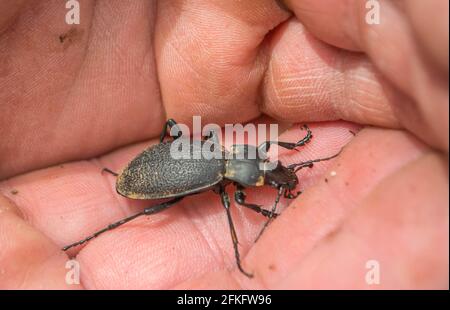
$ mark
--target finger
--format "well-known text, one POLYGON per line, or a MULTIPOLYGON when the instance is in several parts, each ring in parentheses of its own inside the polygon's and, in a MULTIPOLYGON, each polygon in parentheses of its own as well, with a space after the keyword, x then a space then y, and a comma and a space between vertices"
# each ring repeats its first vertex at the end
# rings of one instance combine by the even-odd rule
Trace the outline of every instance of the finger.
POLYGON ((33 228, 21 218, 21 214, 13 202, 1 195, 0 196, 0 287, 3 289, 77 289, 82 287, 79 285, 69 285, 66 281, 66 277, 68 270, 66 268, 67 256, 60 252, 57 246, 41 233, 33 228))
MULTIPOLYGON (((80 264, 82 284, 88 288, 170 288, 190 278, 216 270, 235 270, 235 262, 226 217, 218 196, 213 193, 205 193, 190 197, 167 210, 149 217, 139 218, 93 240, 83 247, 78 248, 71 252, 80 264)), ((116 195, 114 187, 115 180, 111 175, 101 175, 101 168, 105 166, 117 172, 121 167, 148 144, 142 144, 112 153, 94 164, 86 162, 68 164, 32 173, 3 182, 0 187, 5 194, 16 188, 18 193, 10 196, 15 200, 32 223, 60 246, 79 240, 114 221, 137 212, 144 207, 157 203, 153 201, 133 201, 116 195)), ((298 156, 295 160, 307 159, 320 151, 328 153, 338 149, 353 136, 348 130, 355 127, 336 123, 328 126, 310 126, 318 138, 303 149, 306 153, 289 152, 298 156)), ((232 213, 239 239, 242 258, 253 242, 265 219, 252 211, 232 206, 232 213)), ((262 191, 254 190, 249 192, 248 199, 269 207, 273 202, 275 192, 268 188, 262 191)), ((319 176, 312 173, 303 175, 302 182, 304 187, 319 176)), ((287 138, 296 142, 302 133, 297 126, 287 138)), ((319 163, 315 168, 320 169, 329 163, 319 163)), ((287 161, 288 154, 279 152, 287 161)), ((230 188, 230 196, 234 192, 230 188)))
MULTIPOLYGON (((316 39, 295 19, 291 19, 280 26, 274 36, 270 52, 271 56, 262 88, 262 111, 278 119, 294 121, 350 120, 356 123, 398 128, 400 124, 392 108, 393 100, 399 100, 398 96, 388 96, 386 92, 390 87, 364 54, 350 52, 338 49, 316 39)), ((391 89, 391 93, 396 93, 391 89)))
POLYGON ((280 7, 276 1, 268 0, 254 2, 238 1, 162 1, 158 7, 158 15, 156 24, 155 41, 156 57, 163 101, 168 115, 183 122, 190 122, 190 115, 203 115, 211 122, 222 124, 228 121, 245 122, 257 117, 260 113, 257 104, 260 84, 264 73, 267 60, 265 38, 273 28, 289 17, 289 13, 280 7))
MULTIPOLYGON (((377 68, 393 86, 399 89, 400 93, 407 94, 412 100, 392 100, 393 109, 401 124, 429 143, 448 151, 448 69, 438 70, 429 66, 430 61, 424 58, 420 45, 424 37, 431 32, 431 28, 419 24, 417 11, 421 8, 416 1, 408 2, 375 1, 380 5, 380 24, 370 24, 365 21, 368 10, 364 1, 334 1, 334 5, 330 5, 330 1, 286 1, 286 5, 294 12, 296 16, 312 34, 330 44, 366 53, 377 68), (413 31, 420 28, 419 36, 413 31), (442 71, 446 70, 447 74, 442 75, 442 71), (419 37, 419 44, 415 39, 419 37)), ((442 21, 439 30, 430 35, 428 40, 436 42, 432 44, 434 50, 439 49, 439 54, 446 54, 448 59, 448 48, 434 48, 443 42, 448 41, 448 29, 442 21)), ((428 9, 419 13, 427 13, 427 19, 438 19, 448 22, 448 10, 441 9, 441 5, 436 5, 427 2, 428 9)), ((442 64, 442 56, 437 60, 431 60, 442 64)), ((443 5, 448 7, 448 3, 443 5)))
POLYGON ((408 19, 410 22, 415 35, 416 40, 420 50, 424 53, 424 58, 430 60, 436 69, 446 75, 448 75, 449 65, 448 61, 449 49, 449 18, 448 14, 449 10, 449 1, 444 1, 434 0, 425 2, 417 0, 411 1, 403 1, 403 7, 405 8, 408 19))
POLYGON ((426 53, 442 65, 437 70, 448 68, 448 47, 445 43, 448 39, 448 1, 400 1, 395 2, 378 0, 365 2, 349 0, 338 1, 285 0, 285 5, 290 8, 307 28, 311 32, 320 39, 334 46, 349 50, 366 52, 377 65, 387 61, 381 68, 397 74, 389 74, 390 77, 394 77, 398 83, 406 88, 408 84, 404 79, 410 71, 401 69, 402 74, 395 68, 399 66, 404 69, 408 62, 416 62, 420 57, 421 52, 430 50, 426 53), (379 14, 379 25, 367 22, 371 12, 379 14), (385 48, 386 44, 380 47, 380 43, 391 43, 397 49, 385 48), (407 52, 410 57, 405 60, 402 53, 407 52), (372 9, 376 6, 380 10, 372 9))
POLYGON ((397 95, 386 96, 384 81, 365 56, 338 50, 312 38, 296 19, 286 20, 289 16, 272 2, 258 2, 258 15, 254 14, 254 4, 250 8, 246 2, 233 2, 223 6, 195 1, 185 1, 173 9, 173 2, 161 5, 158 10, 156 41, 156 52, 163 99, 169 116, 189 122, 185 115, 200 114, 205 118, 219 123, 247 121, 257 116, 262 111, 276 118, 293 122, 333 120, 345 119, 364 124, 398 127, 399 123, 393 112, 391 100, 399 100, 397 95), (223 28, 225 23, 227 31, 216 33, 212 29, 223 28), (203 23, 207 16, 209 22, 213 21, 214 25, 203 23), (208 57, 197 57, 207 52, 208 57), (185 100, 188 104, 180 105, 185 100))

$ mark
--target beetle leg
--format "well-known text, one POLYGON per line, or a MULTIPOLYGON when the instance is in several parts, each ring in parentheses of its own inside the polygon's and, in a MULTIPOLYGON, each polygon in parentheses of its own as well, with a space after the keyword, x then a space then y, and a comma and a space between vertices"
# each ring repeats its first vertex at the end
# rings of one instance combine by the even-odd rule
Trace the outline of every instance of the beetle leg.
POLYGON ((312 137, 312 133, 308 126, 304 125, 302 128, 308 131, 305 137, 300 140, 296 143, 285 142, 279 141, 266 141, 260 144, 258 148, 259 154, 264 154, 269 151, 270 147, 272 144, 276 144, 284 148, 291 150, 295 149, 297 147, 302 146, 309 142, 310 141, 312 137))
POLYGON ((176 120, 170 119, 168 119, 164 126, 162 131, 160 135, 160 143, 162 143, 167 134, 167 129, 170 129, 169 134, 169 136, 171 131, 174 126, 177 131, 177 135, 173 137, 175 138, 174 139, 180 138, 182 136, 182 132, 181 130, 175 121, 176 120))
POLYGON ((170 206, 179 201, 185 197, 178 197, 160 204, 156 205, 146 208, 141 212, 135 214, 113 223, 104 228, 85 238, 79 241, 63 247, 62 250, 65 251, 75 246, 81 245, 97 237, 101 234, 108 231, 118 227, 140 216, 145 215, 149 215, 157 213, 166 209, 170 206))
POLYGON ((222 147, 221 146, 217 132, 214 130, 210 130, 208 135, 202 136, 202 140, 206 142, 210 143, 213 145, 213 149, 210 149, 210 151, 215 152, 213 151, 220 150, 221 150, 222 147))
POLYGON ((222 185, 220 188, 220 194, 222 202, 223 205, 226 211, 232 240, 233 244, 236 262, 238 269, 245 275, 250 278, 254 277, 253 276, 253 275, 247 272, 242 268, 240 260, 240 256, 238 246, 238 240, 237 236, 232 219, 230 209, 230 202, 228 194, 227 194, 224 189, 222 185))
POLYGON ((332 159, 338 156, 342 151, 342 148, 338 153, 329 157, 312 160, 307 161, 299 163, 295 163, 287 166, 288 169, 294 169, 295 173, 296 172, 305 167, 312 168, 314 163, 318 162, 325 161, 332 159))
POLYGON ((207 133, 209 134, 207 135, 202 136, 202 140, 206 141, 212 139, 216 138, 217 137, 217 133, 213 130, 211 130, 207 133))
MULTIPOLYGON (((276 208, 279 202, 280 198, 283 193, 285 189, 282 185, 278 188, 278 192, 276 197, 275 202, 272 208, 271 212, 272 214, 276 214, 276 208)), ((274 217, 273 216, 269 216, 269 218, 266 222, 255 240, 255 242, 257 242, 267 227, 272 221, 274 217)))
POLYGON ((264 209, 259 205, 248 203, 245 202, 246 195, 242 187, 239 186, 235 192, 235 201, 240 205, 248 208, 267 217, 272 217, 274 218, 279 215, 276 213, 272 213, 271 211, 264 209))
POLYGON ((103 168, 102 170, 102 174, 103 172, 107 172, 111 174, 112 174, 112 175, 117 177, 119 174, 115 172, 114 172, 108 168, 103 168))
POLYGON ((220 146, 219 136, 218 135, 216 131, 212 130, 208 133, 210 134, 206 137, 206 140, 211 142, 215 144, 220 146))
POLYGON ((298 196, 303 192, 299 191, 295 194, 292 194, 291 190, 285 190, 284 193, 284 197, 288 199, 294 199, 298 197, 298 196))

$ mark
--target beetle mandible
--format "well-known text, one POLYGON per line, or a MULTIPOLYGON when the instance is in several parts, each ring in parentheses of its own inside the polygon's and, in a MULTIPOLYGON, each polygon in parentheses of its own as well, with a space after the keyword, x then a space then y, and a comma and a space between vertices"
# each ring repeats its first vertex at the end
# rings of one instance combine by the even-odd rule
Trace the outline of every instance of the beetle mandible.
POLYGON ((277 141, 265 141, 257 147, 249 145, 233 145, 228 153, 222 146, 218 145, 218 138, 216 133, 212 131, 200 141, 188 141, 190 155, 195 153, 198 157, 177 159, 170 155, 171 148, 177 139, 190 139, 183 136, 174 119, 169 119, 165 124, 160 136, 160 143, 149 147, 136 157, 118 174, 107 168, 103 169, 117 177, 116 184, 116 189, 119 194, 130 199, 170 199, 162 203, 148 207, 138 213, 111 224, 80 241, 67 245, 62 249, 65 251, 75 246, 81 245, 107 231, 111 230, 140 216, 155 214, 168 208, 187 196, 200 193, 208 190, 212 190, 219 195, 226 212, 233 245, 236 263, 239 270, 249 278, 252 274, 244 270, 241 264, 237 237, 230 211, 230 200, 225 188, 231 184, 235 186, 234 198, 236 203, 263 215, 268 218, 256 240, 258 239, 271 220, 277 216, 276 209, 281 197, 292 199, 296 198, 301 192, 292 193, 299 182, 296 172, 304 167, 312 167, 314 163, 329 160, 339 155, 339 153, 329 157, 297 163, 285 166, 280 162, 270 162, 266 155, 272 144, 291 150, 304 145, 312 139, 312 131, 305 125, 306 135, 296 143, 277 141), (271 210, 264 209, 259 205, 246 202, 245 187, 272 186, 277 190, 277 196, 271 210), (219 146, 220 158, 205 158, 202 151, 205 145, 213 148, 219 146), (168 129, 178 132, 171 141, 164 141, 168 129), (256 155, 253 159, 249 154, 256 155))

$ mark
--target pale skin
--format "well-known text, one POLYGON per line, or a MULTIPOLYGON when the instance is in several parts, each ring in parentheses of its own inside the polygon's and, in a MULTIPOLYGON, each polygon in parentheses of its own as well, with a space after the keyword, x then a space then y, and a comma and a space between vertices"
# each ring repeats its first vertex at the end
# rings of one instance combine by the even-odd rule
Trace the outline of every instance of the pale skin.
MULTIPOLYGON (((81 1, 81 25, 73 27, 64 23, 65 6, 59 1, 0 1, 0 38, 0 288, 268 288, 429 288, 448 289, 448 1, 381 1, 381 24, 368 26, 364 21, 366 11, 363 1, 285 1, 282 6, 272 1, 167 1, 120 1, 81 1), (208 122, 223 124, 255 121, 299 124, 281 134, 280 140, 295 142, 303 136, 299 125, 309 123, 315 139, 300 152, 283 151, 280 158, 287 163, 327 156, 348 144, 338 158, 298 172, 303 194, 296 198, 268 228, 257 243, 252 243, 264 221, 263 216, 231 204, 239 240, 243 266, 256 276, 249 280, 236 269, 226 216, 217 195, 210 193, 189 197, 165 212, 129 223, 65 254, 60 248, 154 202, 129 200, 115 194, 114 177, 100 172, 104 166, 117 171, 144 148, 156 142, 165 119, 170 117, 188 125, 194 115, 200 115, 208 122), (65 265, 69 256, 75 256, 81 267, 81 285, 67 285, 65 265), (376 259, 381 270, 379 285, 366 284, 367 262, 376 259), (349 132, 361 129, 355 137, 349 132)), ((272 189, 250 189, 247 200, 270 207, 276 193, 272 189)))

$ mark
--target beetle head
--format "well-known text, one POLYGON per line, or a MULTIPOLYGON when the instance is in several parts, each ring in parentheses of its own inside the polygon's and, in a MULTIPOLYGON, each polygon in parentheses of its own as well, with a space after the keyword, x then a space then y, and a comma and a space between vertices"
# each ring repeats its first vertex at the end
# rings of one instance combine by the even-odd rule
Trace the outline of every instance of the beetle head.
MULTIPOLYGON (((278 161, 275 168, 265 171, 265 184, 270 185, 276 187, 282 186, 290 190, 294 189, 298 184, 298 179, 296 175, 294 170, 286 167, 282 165, 282 163, 278 161)), ((269 163, 272 165, 275 163, 269 163)))

